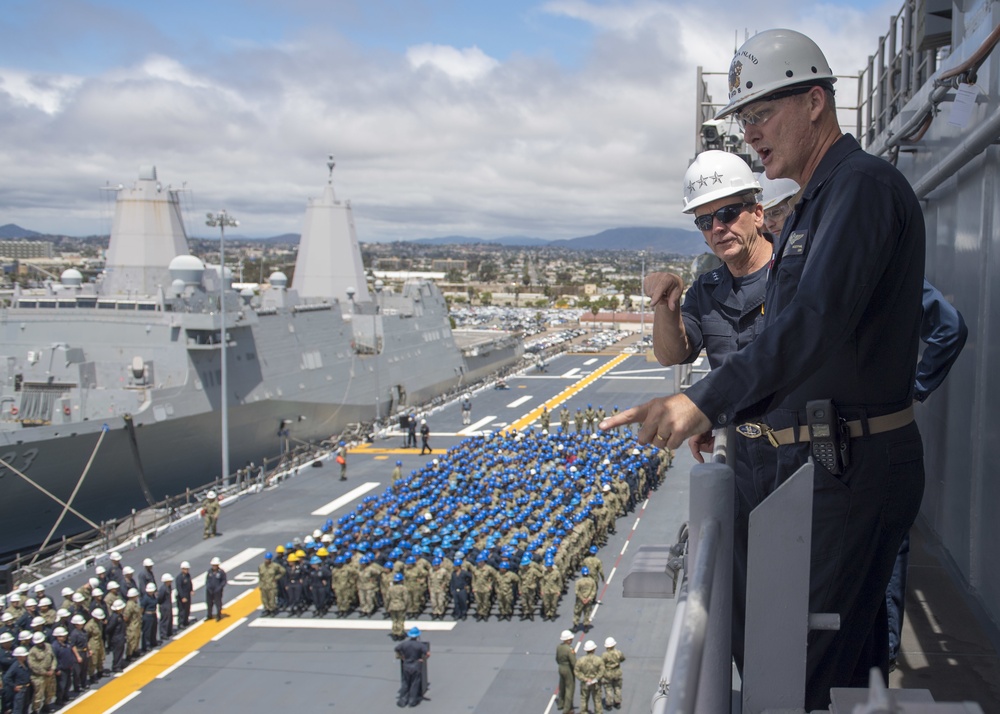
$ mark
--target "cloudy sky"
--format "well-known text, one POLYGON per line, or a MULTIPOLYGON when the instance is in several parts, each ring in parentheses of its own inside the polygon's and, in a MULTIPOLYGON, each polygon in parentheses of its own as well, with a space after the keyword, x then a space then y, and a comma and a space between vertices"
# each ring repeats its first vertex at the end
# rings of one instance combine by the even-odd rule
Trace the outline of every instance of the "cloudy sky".
MULTIPOLYGON (((856 75, 901 1, 853 0, 836 4, 794 2, 738 3, 731 0, 280 0, 4 0, 0 30, 0 221, 40 231, 82 235, 108 232, 112 210, 102 186, 133 182, 141 165, 155 164, 163 184, 188 187, 184 200, 189 235, 208 235, 203 212, 225 208, 241 219, 240 233, 254 237, 301 231, 305 202, 323 189, 329 152, 337 158, 334 180, 338 198, 351 199, 360 240, 410 239, 443 235, 573 237, 621 226, 687 226, 690 219, 679 214, 681 177, 695 150, 695 67, 725 73, 736 45, 752 32, 776 26, 803 30, 820 44, 837 74, 856 75)), ((856 84, 842 78, 838 102, 854 105, 856 84)), ((724 78, 714 78, 715 100, 725 97, 724 78)))

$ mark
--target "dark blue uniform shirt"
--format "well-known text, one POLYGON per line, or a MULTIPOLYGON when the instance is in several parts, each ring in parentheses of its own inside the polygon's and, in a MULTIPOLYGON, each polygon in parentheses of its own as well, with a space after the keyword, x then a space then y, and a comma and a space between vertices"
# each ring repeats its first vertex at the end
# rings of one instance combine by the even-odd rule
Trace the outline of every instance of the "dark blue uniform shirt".
POLYGON ((731 357, 685 392, 716 426, 779 410, 786 415, 780 422, 768 419, 777 429, 792 424, 809 399, 833 399, 838 406, 865 406, 870 416, 897 411, 912 403, 921 311, 925 232, 920 205, 904 176, 887 162, 863 152, 854 138, 845 134, 824 155, 782 231, 767 284, 764 329, 751 344, 731 357))
POLYGON ((931 284, 924 279, 923 290, 921 331, 920 338, 924 348, 916 371, 915 386, 915 400, 922 402, 942 383, 962 350, 967 338, 968 330, 961 315, 957 309, 945 300, 944 296, 931 284))
POLYGON ((683 363, 693 362, 702 349, 706 350, 710 364, 713 369, 719 366, 729 354, 743 348, 754 340, 763 326, 765 292, 767 272, 765 268, 738 279, 734 278, 726 266, 721 266, 697 278, 686 293, 682 306, 682 316, 691 351, 683 363))

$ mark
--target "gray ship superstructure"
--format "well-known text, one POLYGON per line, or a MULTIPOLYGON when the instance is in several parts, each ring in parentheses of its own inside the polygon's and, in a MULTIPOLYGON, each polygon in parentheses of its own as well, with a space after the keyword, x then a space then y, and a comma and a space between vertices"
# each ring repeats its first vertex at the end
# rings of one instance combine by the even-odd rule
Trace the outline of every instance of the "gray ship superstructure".
POLYGON ((119 187, 105 274, 97 284, 84 283, 76 270, 65 271, 60 282, 31 293, 16 288, 9 307, 0 310, 0 457, 6 465, 0 467, 0 554, 29 549, 49 538, 80 531, 220 476, 221 403, 228 403, 230 462, 235 467, 278 454, 288 440, 318 441, 339 433, 348 424, 388 416, 403 406, 420 404, 465 381, 517 359, 522 352, 517 341, 498 348, 486 363, 478 354, 467 363, 451 332, 445 301, 435 285, 414 280, 398 291, 368 292, 349 203, 338 202, 333 192, 332 176, 321 198, 309 202, 292 286, 277 272, 260 295, 235 292, 217 266, 206 266, 188 251, 178 193, 159 184, 154 167, 143 169, 134 188, 119 187), (220 394, 222 323, 219 280, 224 279, 228 395, 220 394))

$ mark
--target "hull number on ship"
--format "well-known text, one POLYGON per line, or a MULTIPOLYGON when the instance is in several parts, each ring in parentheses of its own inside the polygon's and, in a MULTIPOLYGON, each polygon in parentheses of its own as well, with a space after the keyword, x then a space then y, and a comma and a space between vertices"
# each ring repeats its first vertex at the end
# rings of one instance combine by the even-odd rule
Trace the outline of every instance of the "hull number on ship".
POLYGON ((0 454, 0 458, 5 463, 0 465, 0 479, 3 479, 11 470, 4 464, 8 464, 21 472, 26 472, 31 466, 39 451, 36 447, 20 453, 13 451, 2 454, 0 454))

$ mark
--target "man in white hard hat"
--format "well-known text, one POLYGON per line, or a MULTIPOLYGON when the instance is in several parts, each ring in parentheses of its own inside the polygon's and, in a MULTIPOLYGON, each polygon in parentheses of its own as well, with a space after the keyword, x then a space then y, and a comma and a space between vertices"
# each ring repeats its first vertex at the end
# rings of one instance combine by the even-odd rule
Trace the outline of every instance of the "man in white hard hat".
POLYGON ((27 664, 28 650, 25 646, 19 646, 13 649, 14 661, 4 675, 4 686, 11 689, 11 704, 13 712, 27 712, 32 680, 31 671, 27 664))
POLYGON ((159 637, 161 641, 165 641, 169 638, 173 636, 173 585, 174 577, 169 573, 164 573, 161 577, 161 585, 157 593, 157 601, 159 609, 159 637))
POLYGON ((227 583, 227 576, 225 571, 221 567, 221 561, 219 557, 213 557, 210 562, 210 568, 207 572, 206 577, 205 589, 207 608, 207 619, 212 619, 214 610, 216 620, 221 622, 222 614, 223 594, 224 588, 227 583))
POLYGON ((190 573, 190 563, 184 560, 180 565, 180 572, 175 580, 175 584, 177 608, 177 626, 180 631, 189 625, 190 619, 191 601, 193 590, 193 582, 190 573))
POLYGON ((88 668, 89 682, 94 685, 106 672, 104 666, 105 662, 104 629, 106 618, 103 609, 97 608, 91 613, 92 617, 86 622, 83 628, 88 637, 88 649, 90 653, 88 660, 88 668))
POLYGON ((571 643, 575 634, 569 630, 564 630, 560 635, 560 642, 556 650, 556 659, 559 676, 559 682, 557 695, 556 706, 563 714, 571 713, 574 709, 575 687, 575 677, 574 670, 576 663, 576 655, 571 643))
POLYGON ((601 656, 605 669, 604 676, 602 680, 603 692, 602 699, 606 708, 621 709, 623 674, 622 676, 621 664, 626 658, 623 652, 618 648, 615 638, 608 636, 604 643, 605 651, 601 656))
POLYGON ((755 175, 762 188, 761 202, 764 210, 764 224, 767 231, 776 239, 780 238, 781 231, 786 218, 790 215, 797 195, 801 189, 795 181, 786 178, 768 179, 765 173, 755 175))
POLYGON ((584 645, 585 655, 576 662, 574 673, 580 684, 581 711, 589 711, 589 702, 593 700, 595 714, 602 714, 603 710, 601 698, 601 681, 604 675, 604 665, 602 659, 596 654, 597 644, 592 640, 588 640, 584 645))
POLYGON ((912 412, 925 254, 925 224, 919 202, 905 177, 888 162, 865 153, 854 138, 841 134, 833 94, 834 74, 818 46, 806 36, 790 30, 768 30, 748 39, 733 58, 729 75, 729 102, 717 117, 734 115, 747 143, 757 152, 769 178, 789 178, 804 188, 778 240, 768 282, 764 328, 756 339, 682 394, 652 401, 605 422, 605 428, 640 421, 639 442, 663 441, 672 446, 689 436, 735 423, 742 438, 766 438, 777 450, 778 470, 770 487, 757 495, 762 500, 813 457, 815 461, 809 612, 838 613, 840 630, 810 632, 807 653, 805 710, 826 709, 832 687, 867 686, 871 666, 888 671, 888 644, 884 595, 898 547, 918 512, 924 481, 922 441, 912 412))
POLYGON ((204 523, 203 540, 220 535, 217 531, 217 525, 219 516, 221 509, 217 495, 214 490, 210 490, 206 495, 201 507, 201 513, 204 523))
POLYGON ((114 551, 109 556, 111 562, 108 571, 109 580, 114 580, 120 583, 124 580, 124 576, 122 564, 122 556, 120 552, 114 551))
POLYGON ((148 583, 140 596, 139 605, 141 609, 142 643, 141 653, 144 654, 158 645, 157 636, 158 621, 157 616, 157 600, 156 596, 157 588, 154 583, 148 583))
POLYGON ((156 584, 157 580, 153 569, 154 565, 154 561, 150 558, 145 558, 143 562, 143 570, 139 572, 137 579, 138 588, 142 594, 146 591, 147 586, 151 583, 156 584))

